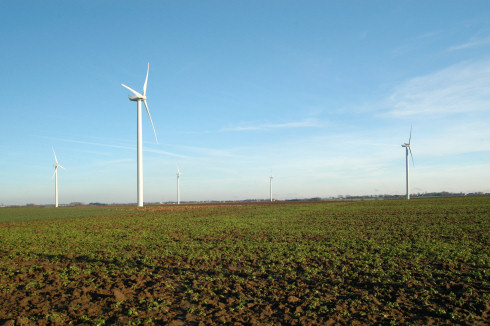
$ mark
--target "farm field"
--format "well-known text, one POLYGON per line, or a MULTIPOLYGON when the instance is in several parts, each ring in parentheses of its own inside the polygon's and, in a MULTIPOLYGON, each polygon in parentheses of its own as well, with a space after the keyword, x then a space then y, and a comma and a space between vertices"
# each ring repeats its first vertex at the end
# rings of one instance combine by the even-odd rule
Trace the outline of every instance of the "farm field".
POLYGON ((490 265, 489 261, 490 235, 490 197, 460 197, 432 199, 339 202, 286 202, 247 204, 243 203, 221 205, 207 204, 148 206, 144 208, 128 207, 0 208, 0 325, 62 325, 66 324, 105 325, 148 325, 157 324, 180 325, 246 324, 251 325, 322 325, 335 324, 358 325, 466 325, 487 325, 490 320, 490 265))

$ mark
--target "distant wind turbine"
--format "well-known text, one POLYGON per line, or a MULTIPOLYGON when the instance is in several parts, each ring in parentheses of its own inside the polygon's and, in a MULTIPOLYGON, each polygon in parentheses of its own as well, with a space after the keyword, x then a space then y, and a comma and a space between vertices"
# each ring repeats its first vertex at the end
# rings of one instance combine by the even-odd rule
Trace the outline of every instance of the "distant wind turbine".
POLYGON ((272 194, 272 181, 273 177, 272 175, 268 178, 270 178, 270 199, 271 203, 273 201, 272 194))
POLYGON ((58 167, 59 167, 66 170, 63 166, 60 165, 58 161, 53 147, 52 148, 55 160, 55 164, 53 164, 54 168, 55 168, 54 175, 53 175, 55 179, 55 207, 58 207, 58 188, 57 177, 57 173, 58 167))
POLYGON ((143 95, 122 83, 121 85, 132 92, 136 96, 129 96, 129 101, 137 101, 137 203, 138 207, 143 207, 143 170, 142 147, 142 133, 141 100, 144 104, 152 125, 156 141, 158 145, 158 142, 155 130, 148 107, 146 100, 147 99, 146 94, 147 85, 149 69, 149 62, 148 64, 147 75, 143 87, 143 95))
POLYGON ((409 152, 412 159, 412 165, 413 163, 413 156, 411 150, 411 140, 412 126, 410 130, 409 142, 402 145, 400 146, 405 147, 406 153, 406 199, 410 199, 409 180, 409 152))
POLYGON ((177 175, 176 173, 177 177, 177 204, 180 204, 180 179, 181 173, 179 168, 177 165, 177 175))

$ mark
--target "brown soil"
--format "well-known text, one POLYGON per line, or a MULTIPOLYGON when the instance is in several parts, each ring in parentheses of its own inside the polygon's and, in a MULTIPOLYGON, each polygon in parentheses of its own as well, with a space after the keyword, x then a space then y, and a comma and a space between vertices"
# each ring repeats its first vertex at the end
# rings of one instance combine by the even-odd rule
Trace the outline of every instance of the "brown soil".
MULTIPOLYGON (((396 305, 389 307, 376 297, 370 284, 359 284, 360 280, 347 280, 347 286, 337 287, 334 280, 290 279, 275 276, 272 272, 260 274, 255 279, 247 278, 246 272, 255 266, 253 261, 234 262, 228 266, 226 261, 161 260, 152 266, 119 266, 113 262, 99 260, 100 269, 87 271, 84 267, 95 262, 85 257, 74 256, 70 257, 42 257, 36 260, 24 260, 20 257, 11 263, 23 268, 23 272, 12 275, 8 280, 4 278, 0 282, 10 282, 12 291, 0 293, 0 325, 45 325, 84 324, 88 325, 107 324, 209 325, 222 324, 245 325, 376 325, 389 323, 424 325, 452 325, 451 319, 441 317, 430 306, 405 295, 405 291, 395 291, 399 296, 392 298, 396 305), (69 281, 62 275, 70 270, 79 272, 79 277, 71 277, 69 281)), ((487 304, 482 315, 467 321, 467 324, 484 325, 488 320, 489 308, 487 304)), ((469 286, 464 284, 448 283, 444 287, 456 293, 467 292, 469 286)), ((307 266, 297 266, 298 273, 307 266)), ((475 307, 462 307, 470 310, 475 307)))

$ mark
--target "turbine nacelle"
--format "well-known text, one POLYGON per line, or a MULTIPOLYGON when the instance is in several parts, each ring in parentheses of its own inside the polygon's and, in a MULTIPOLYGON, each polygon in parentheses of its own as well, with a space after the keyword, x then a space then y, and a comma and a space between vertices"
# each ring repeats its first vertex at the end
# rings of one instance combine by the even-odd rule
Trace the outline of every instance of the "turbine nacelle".
POLYGON ((138 95, 140 96, 136 95, 138 96, 128 96, 129 100, 132 101, 146 101, 146 96, 138 95))

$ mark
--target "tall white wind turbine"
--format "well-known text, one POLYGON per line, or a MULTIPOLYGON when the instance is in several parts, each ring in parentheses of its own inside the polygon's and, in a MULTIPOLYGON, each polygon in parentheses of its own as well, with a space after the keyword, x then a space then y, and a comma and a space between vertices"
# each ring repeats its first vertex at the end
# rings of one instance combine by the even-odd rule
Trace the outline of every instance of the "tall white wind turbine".
POLYGON ((176 172, 177 178, 177 204, 180 204, 180 179, 181 173, 179 168, 177 165, 177 174, 176 172))
POLYGON ((411 140, 412 126, 410 130, 409 142, 402 145, 401 146, 405 148, 406 152, 406 199, 410 199, 409 179, 409 152, 412 159, 412 165, 413 163, 413 156, 411 150, 411 140))
POLYGON ((156 141, 158 145, 158 142, 155 130, 148 107, 146 100, 147 99, 146 94, 147 85, 149 69, 149 62, 148 64, 147 75, 143 87, 143 95, 122 83, 121 85, 132 92, 135 96, 129 96, 129 101, 137 101, 137 203, 138 207, 143 207, 143 170, 142 147, 142 131, 141 102, 143 101, 144 104, 152 125, 156 141))
POLYGON ((272 181, 273 177, 272 175, 268 178, 270 178, 270 199, 271 203, 273 201, 272 194, 272 181))
POLYGON ((58 207, 58 188, 57 177, 57 173, 58 167, 59 167, 66 170, 63 166, 60 165, 58 161, 53 147, 52 148, 55 160, 55 164, 53 164, 53 165, 55 169, 54 173, 55 183, 55 207, 58 207))

